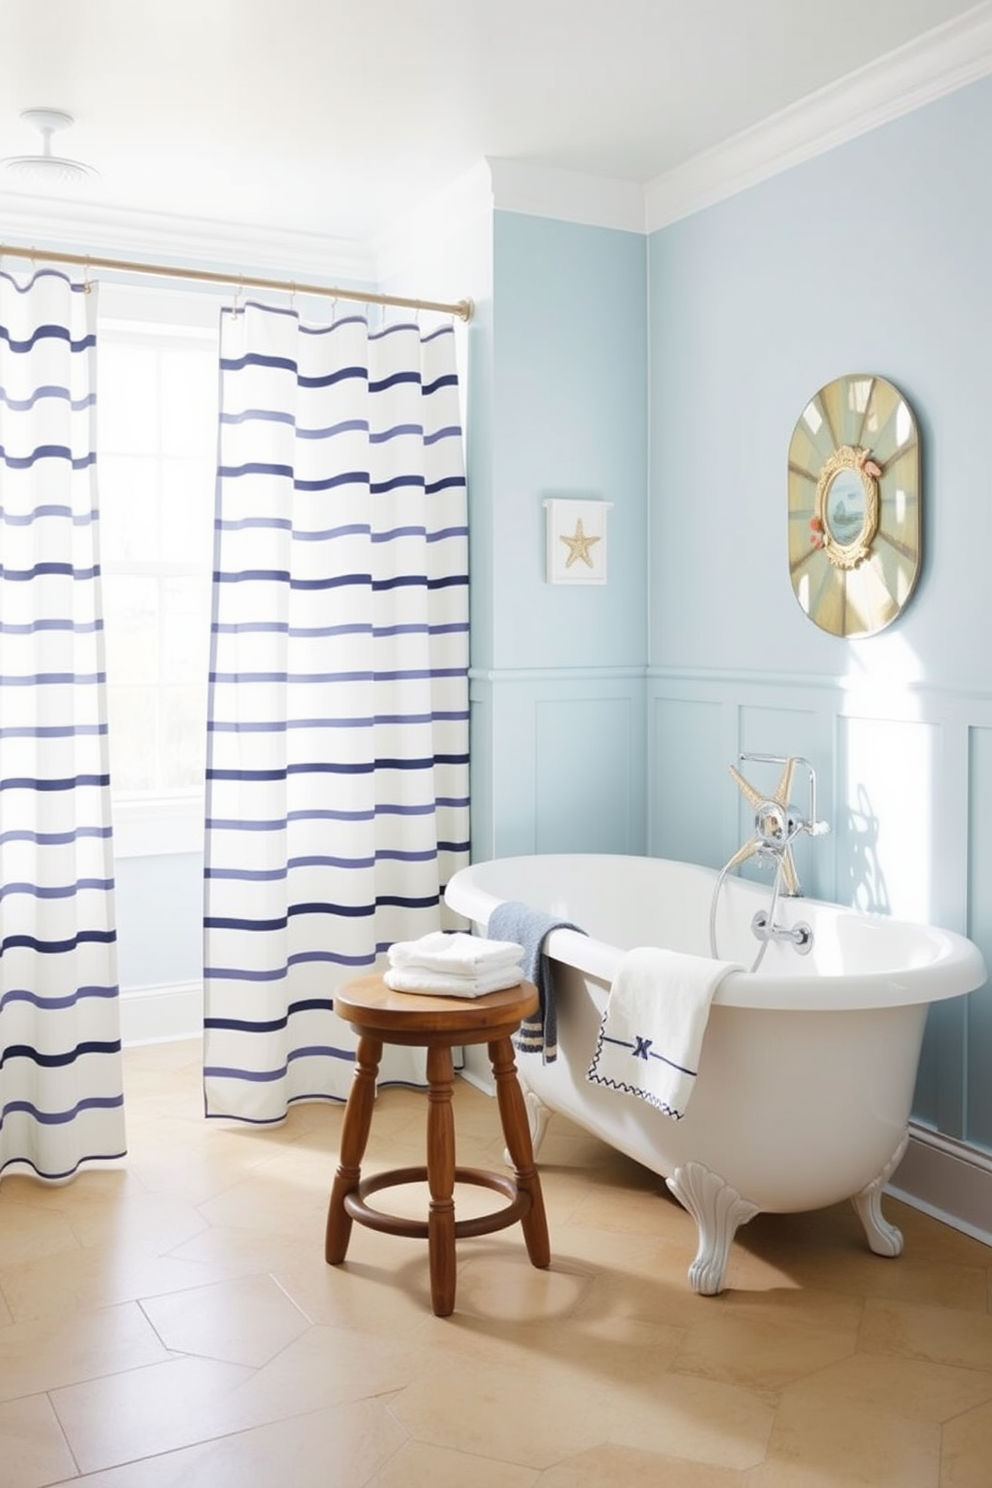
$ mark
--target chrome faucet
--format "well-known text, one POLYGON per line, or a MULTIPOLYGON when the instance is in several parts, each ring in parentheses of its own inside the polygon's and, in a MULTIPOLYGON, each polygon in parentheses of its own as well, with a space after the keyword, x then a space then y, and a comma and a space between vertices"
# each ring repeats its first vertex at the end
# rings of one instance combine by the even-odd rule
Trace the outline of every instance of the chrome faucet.
POLYGON ((792 766, 799 765, 806 769, 808 780, 808 815, 804 820, 795 807, 786 800, 779 801, 778 790, 772 803, 779 806, 782 813, 787 842, 791 842, 800 831, 812 836, 824 835, 830 831, 829 824, 825 821, 816 819, 816 772, 810 761, 802 756, 780 756, 752 753, 742 753, 739 757, 742 762, 753 762, 779 764, 785 768, 780 786, 784 784, 786 796, 791 792, 792 766))
POLYGON ((790 927, 777 925, 775 917, 780 895, 793 898, 802 896, 793 856, 793 842, 802 831, 813 837, 829 832, 829 824, 816 817, 816 775, 812 765, 805 757, 749 753, 740 753, 739 761, 782 765, 782 771, 774 793, 770 796, 758 790, 732 765, 729 770, 754 813, 754 834, 732 855, 719 874, 711 903, 710 918, 710 947, 712 957, 716 957, 716 913, 719 894, 727 874, 751 857, 775 863, 775 871, 770 907, 754 914, 751 929, 761 945, 751 970, 756 970, 772 940, 790 942, 800 954, 807 954, 813 947, 812 927, 803 920, 790 927), (807 772, 809 790, 808 811, 805 817, 790 801, 795 765, 801 765, 807 772))
POLYGON ((816 778, 813 766, 803 757, 748 753, 741 753, 740 761, 779 764, 784 767, 774 793, 768 796, 755 788, 731 765, 730 771, 745 798, 755 811, 754 834, 731 859, 726 867, 731 868, 753 855, 760 860, 771 860, 777 865, 776 886, 780 877, 786 896, 797 897, 802 895, 792 851, 792 844, 801 831, 816 837, 830 830, 826 822, 818 820, 816 812, 816 778), (806 818, 790 800, 794 770, 797 763, 806 769, 809 785, 809 804, 806 818))

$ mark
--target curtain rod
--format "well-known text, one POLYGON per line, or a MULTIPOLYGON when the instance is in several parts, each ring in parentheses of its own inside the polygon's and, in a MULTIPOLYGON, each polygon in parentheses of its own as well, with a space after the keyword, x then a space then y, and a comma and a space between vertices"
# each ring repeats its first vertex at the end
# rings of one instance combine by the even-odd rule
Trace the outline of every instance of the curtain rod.
POLYGON ((467 321, 472 317, 474 306, 471 300, 465 299, 452 303, 418 299, 246 275, 230 274, 194 269, 21 247, 0 243, 0 261, 9 256, 78 266, 88 269, 106 269, 222 285, 235 289, 254 288, 321 296, 372 304, 446 313, 467 321))

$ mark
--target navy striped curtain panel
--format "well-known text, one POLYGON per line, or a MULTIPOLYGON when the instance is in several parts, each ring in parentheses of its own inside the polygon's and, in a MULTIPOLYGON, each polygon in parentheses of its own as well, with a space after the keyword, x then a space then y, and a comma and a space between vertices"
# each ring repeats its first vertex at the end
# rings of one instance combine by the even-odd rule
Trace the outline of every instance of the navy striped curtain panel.
MULTIPOLYGON (((336 986, 373 968, 393 941, 418 937, 441 925, 441 894, 451 872, 468 861, 468 605, 466 497, 453 328, 424 333, 408 322, 371 331, 364 316, 352 315, 316 327, 289 311, 249 304, 222 315, 221 406, 209 732, 205 874, 205 1092, 207 1113, 261 1122, 280 1120, 291 1102, 348 1095, 355 1040, 332 1006, 336 986)), ((389 1049, 382 1081, 422 1082, 421 1051, 389 1049)))
POLYGON ((44 269, 22 284, 0 272, 0 1169, 22 1162, 46 1178, 64 1178, 89 1159, 119 1158, 125 1148, 103 654, 97 531, 94 376, 96 292, 44 269))

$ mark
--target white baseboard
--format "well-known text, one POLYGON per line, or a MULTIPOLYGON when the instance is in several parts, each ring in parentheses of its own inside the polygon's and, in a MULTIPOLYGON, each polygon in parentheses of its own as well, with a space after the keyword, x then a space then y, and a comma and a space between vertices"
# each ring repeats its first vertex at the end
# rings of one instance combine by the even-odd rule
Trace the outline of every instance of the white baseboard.
POLYGON ((911 1124, 908 1148, 887 1189, 895 1197, 992 1247, 992 1156, 924 1128, 911 1124))
POLYGON ((124 1047, 198 1037, 202 1036, 203 1016, 202 982, 196 981, 122 989, 120 1000, 122 1039, 124 1047))
POLYGON ((490 1097, 495 1095, 495 1083, 485 1046, 471 1045, 463 1049, 463 1061, 459 1069, 460 1077, 490 1097))

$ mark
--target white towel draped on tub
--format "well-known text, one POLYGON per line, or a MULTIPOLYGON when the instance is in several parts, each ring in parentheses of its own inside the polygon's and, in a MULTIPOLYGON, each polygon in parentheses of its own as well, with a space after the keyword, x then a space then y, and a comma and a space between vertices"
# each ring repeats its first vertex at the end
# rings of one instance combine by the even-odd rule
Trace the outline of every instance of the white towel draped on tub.
POLYGON ((727 973, 743 968, 738 964, 650 947, 639 947, 625 953, 612 984, 587 1079, 641 1097, 674 1119, 682 1118, 696 1079, 700 1051, 714 993, 727 973))

